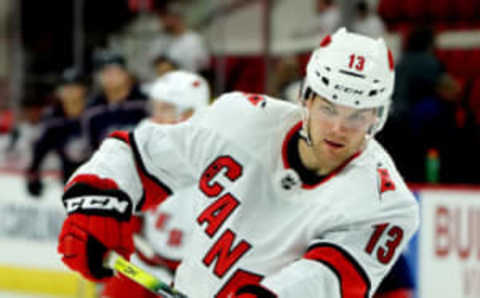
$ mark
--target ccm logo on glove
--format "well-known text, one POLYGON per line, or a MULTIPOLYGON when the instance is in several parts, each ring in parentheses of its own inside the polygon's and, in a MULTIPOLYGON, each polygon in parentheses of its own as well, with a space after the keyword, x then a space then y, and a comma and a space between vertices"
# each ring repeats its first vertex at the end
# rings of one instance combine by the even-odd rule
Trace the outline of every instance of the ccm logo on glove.
POLYGON ((111 211, 123 214, 128 210, 129 205, 129 201, 121 201, 117 198, 113 197, 91 196, 86 197, 72 198, 65 201, 66 209, 69 214, 81 209, 86 211, 95 209, 100 210, 111 211))
POLYGON ((90 195, 77 197, 65 198, 63 199, 64 205, 68 214, 80 213, 82 214, 99 215, 113 217, 121 221, 129 220, 132 209, 131 203, 129 199, 125 197, 117 197, 99 194, 97 195, 90 195))

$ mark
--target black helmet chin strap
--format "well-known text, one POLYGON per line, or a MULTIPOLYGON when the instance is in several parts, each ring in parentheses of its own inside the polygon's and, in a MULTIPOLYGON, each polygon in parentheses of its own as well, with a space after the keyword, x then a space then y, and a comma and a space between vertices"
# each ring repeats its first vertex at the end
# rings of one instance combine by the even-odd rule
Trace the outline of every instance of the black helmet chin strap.
POLYGON ((308 114, 309 115, 307 108, 305 106, 305 102, 303 102, 303 121, 301 130, 299 132, 299 136, 306 142, 309 147, 313 146, 312 145, 309 121, 310 121, 308 114))
POLYGON ((310 121, 309 117, 309 113, 307 108, 306 106, 306 102, 309 98, 314 96, 314 94, 312 90, 308 86, 305 91, 304 88, 305 78, 302 82, 300 90, 300 98, 303 111, 302 115, 303 121, 302 128, 299 133, 300 137, 306 142, 309 147, 313 146, 312 145, 309 121, 310 121))
POLYGON ((299 133, 300 138, 304 140, 310 148, 312 145, 311 140, 309 136, 309 133, 307 132, 302 128, 299 133))

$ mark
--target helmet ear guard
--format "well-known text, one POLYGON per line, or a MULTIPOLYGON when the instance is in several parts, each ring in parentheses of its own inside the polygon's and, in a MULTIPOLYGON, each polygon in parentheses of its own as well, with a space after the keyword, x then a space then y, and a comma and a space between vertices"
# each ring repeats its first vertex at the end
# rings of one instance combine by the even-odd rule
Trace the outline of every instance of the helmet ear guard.
POLYGON ((308 123, 309 113, 308 109, 306 106, 306 102, 311 95, 313 91, 309 88, 305 88, 305 80, 302 80, 301 85, 299 92, 299 100, 301 104, 302 108, 302 128, 299 132, 300 137, 306 141, 307 145, 311 146, 312 144, 309 131, 307 121, 308 123))
POLYGON ((305 90, 302 95, 302 100, 304 104, 310 97, 311 97, 313 92, 311 88, 310 87, 306 87, 305 90))
POLYGON ((377 121, 375 125, 375 130, 372 135, 376 134, 375 133, 380 131, 384 126, 387 120, 390 110, 391 102, 390 98, 388 98, 386 103, 383 105, 377 108, 377 121))

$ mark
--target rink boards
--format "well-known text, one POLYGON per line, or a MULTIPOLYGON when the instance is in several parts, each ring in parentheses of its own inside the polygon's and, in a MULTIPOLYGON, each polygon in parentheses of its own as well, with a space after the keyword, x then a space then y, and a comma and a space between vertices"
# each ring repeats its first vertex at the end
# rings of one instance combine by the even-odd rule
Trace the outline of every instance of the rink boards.
POLYGON ((443 297, 470 298, 480 297, 480 188, 466 187, 438 187, 420 188, 418 195, 421 205, 421 226, 419 235, 418 258, 418 297, 424 298, 443 297))
POLYGON ((67 269, 60 260, 60 256, 56 252, 56 239, 65 215, 60 199, 62 188, 55 175, 49 175, 44 179, 45 187, 43 196, 37 199, 29 196, 26 190, 24 179, 20 172, 0 170, 0 217, 2 221, 0 228, 0 298, 9 297, 64 297, 87 298, 94 297, 95 288, 93 284, 86 281, 78 275, 67 269))

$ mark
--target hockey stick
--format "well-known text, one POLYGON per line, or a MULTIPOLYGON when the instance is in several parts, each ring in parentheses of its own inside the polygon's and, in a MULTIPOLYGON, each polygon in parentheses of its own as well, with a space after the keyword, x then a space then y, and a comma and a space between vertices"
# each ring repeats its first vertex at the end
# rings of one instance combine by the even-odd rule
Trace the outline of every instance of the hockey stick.
POLYGON ((187 296, 181 293, 169 286, 165 283, 159 280, 154 276, 132 264, 125 259, 114 251, 110 251, 107 255, 104 260, 104 266, 115 271, 120 273, 154 293, 162 295, 166 298, 188 298, 187 296))

